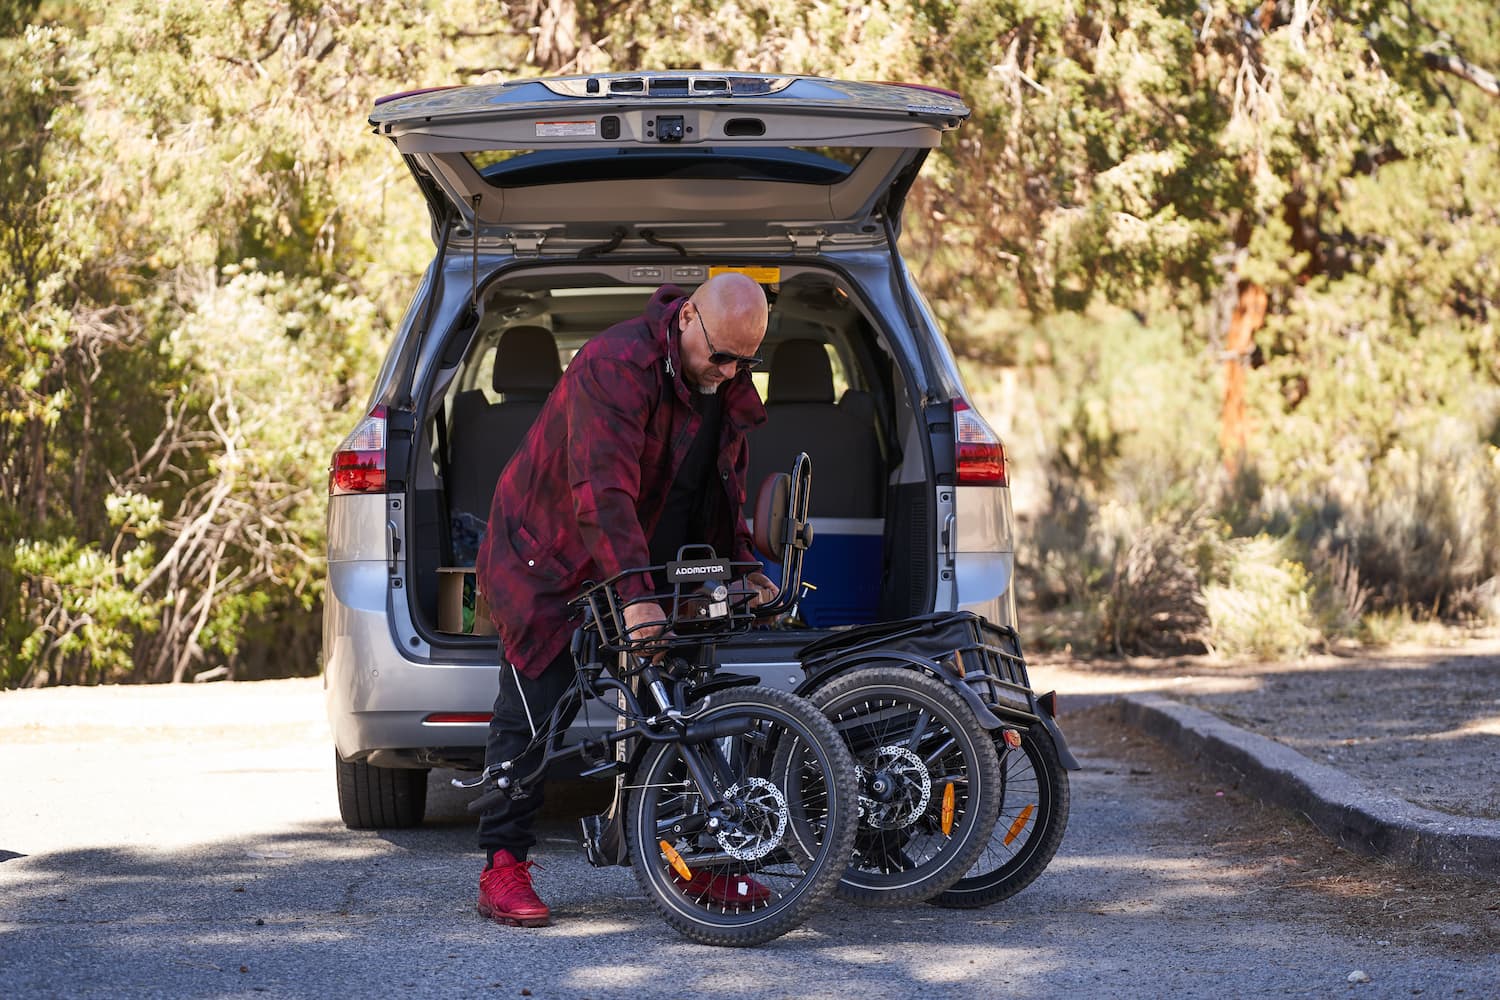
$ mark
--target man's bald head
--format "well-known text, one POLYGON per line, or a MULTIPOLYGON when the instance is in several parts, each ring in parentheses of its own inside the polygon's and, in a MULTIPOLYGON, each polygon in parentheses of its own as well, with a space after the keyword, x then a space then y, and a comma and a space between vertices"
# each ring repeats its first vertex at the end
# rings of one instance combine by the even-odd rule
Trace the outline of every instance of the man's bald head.
POLYGON ((691 301, 706 310, 713 326, 714 343, 721 349, 739 354, 754 355, 764 337, 768 319, 768 305, 764 292, 754 280, 739 272, 725 272, 709 278, 691 295, 691 301))
POLYGON ((711 278, 699 286, 684 306, 679 320, 682 336, 680 348, 684 366, 684 378, 700 392, 711 393, 736 373, 738 362, 732 358, 750 358, 756 356, 766 332, 768 317, 768 304, 764 293, 756 282, 739 272, 725 272, 711 278), (716 352, 733 356, 723 364, 714 365, 711 356, 716 352))

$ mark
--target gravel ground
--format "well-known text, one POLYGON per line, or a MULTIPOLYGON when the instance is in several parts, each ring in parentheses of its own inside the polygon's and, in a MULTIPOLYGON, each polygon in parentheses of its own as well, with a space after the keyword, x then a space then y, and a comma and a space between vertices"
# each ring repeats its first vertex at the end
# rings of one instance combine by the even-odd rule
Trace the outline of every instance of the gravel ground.
POLYGON ((0 696, 0 994, 8 998, 136 997, 519 996, 637 1000, 706 995, 747 998, 1073 997, 1156 998, 1493 996, 1500 974, 1500 884, 1415 870, 1342 852, 1296 814, 1268 807, 1128 726, 1102 697, 1093 709, 1066 684, 1062 723, 1085 768, 1071 775, 1072 814, 1060 853, 1037 882, 1007 902, 980 911, 832 906, 796 932, 752 952, 697 947, 664 928, 625 869, 590 869, 582 858, 568 796, 549 797, 537 877, 558 921, 534 932, 494 926, 472 911, 478 863, 464 797, 433 775, 428 823, 416 830, 348 831, 338 822, 319 681, 308 679, 253 684, 6 692, 0 696))
MULTIPOLYGON (((1122 722, 1118 707, 1106 704, 1069 714, 1063 720, 1069 737, 1107 781, 1118 774, 1133 788, 1157 787, 1179 807, 1177 836, 1241 874, 1247 894, 1239 902, 1247 909, 1294 916, 1300 935, 1334 938, 1355 928, 1378 951, 1403 948, 1433 956, 1466 955, 1495 967, 1489 982, 1477 995, 1493 997, 1500 973, 1500 884, 1490 880, 1434 872, 1349 852, 1319 832, 1300 815, 1265 804, 1206 773, 1201 766, 1122 722)), ((1474 991, 1415 982, 1397 986, 1385 979, 1374 987, 1351 980, 1346 988, 1349 996, 1472 996, 1474 991)), ((1290 978, 1273 992, 1277 995, 1337 996, 1323 984, 1293 985, 1290 978)), ((1254 988, 1240 989, 1226 985, 1226 995, 1261 996, 1254 988)), ((1189 915, 1196 908, 1188 901, 1177 901, 1189 915)), ((1206 923, 1220 929, 1212 914, 1203 913, 1206 923)))
POLYGON ((1038 688, 1057 687, 1062 697, 1149 690, 1211 712, 1240 727, 1272 739, 1419 806, 1454 815, 1500 820, 1500 636, 1486 635, 1445 647, 1411 645, 1353 655, 1323 655, 1296 662, 1264 663, 1218 661, 1208 657, 1085 661, 1054 656, 1033 658, 1032 678, 1038 688))

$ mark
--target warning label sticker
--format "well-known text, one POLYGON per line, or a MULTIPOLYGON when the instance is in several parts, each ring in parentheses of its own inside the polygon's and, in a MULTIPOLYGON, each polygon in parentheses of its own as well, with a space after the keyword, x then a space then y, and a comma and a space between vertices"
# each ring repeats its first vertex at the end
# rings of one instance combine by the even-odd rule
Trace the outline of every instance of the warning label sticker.
POLYGON ((772 266, 712 266, 709 270, 710 277, 723 273, 731 272, 744 274, 761 285, 774 285, 780 282, 780 268, 772 266))
POLYGON ((597 121, 560 121, 544 122, 538 121, 535 125, 535 136, 540 137, 594 137, 597 133, 597 121))

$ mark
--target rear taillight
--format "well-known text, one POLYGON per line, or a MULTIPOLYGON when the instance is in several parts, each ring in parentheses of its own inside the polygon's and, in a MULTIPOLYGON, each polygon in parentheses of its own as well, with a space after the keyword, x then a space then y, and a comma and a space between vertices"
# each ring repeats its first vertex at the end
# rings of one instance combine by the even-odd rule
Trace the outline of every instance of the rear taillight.
POLYGON ((954 398, 953 405, 957 470, 956 481, 958 485, 974 485, 1007 486, 1004 447, 999 438, 978 413, 963 398, 954 398))
POLYGON ((386 489, 386 408, 379 404, 368 414, 343 441, 334 455, 330 469, 329 492, 331 496, 354 494, 383 493, 386 489))

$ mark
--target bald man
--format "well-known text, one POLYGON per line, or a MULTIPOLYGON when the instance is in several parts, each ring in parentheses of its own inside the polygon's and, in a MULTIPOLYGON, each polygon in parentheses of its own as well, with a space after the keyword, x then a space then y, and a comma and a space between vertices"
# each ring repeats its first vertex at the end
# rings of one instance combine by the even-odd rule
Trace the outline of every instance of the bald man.
MULTIPOLYGON (((486 764, 515 759, 545 722, 574 677, 567 605, 586 581, 606 579, 627 569, 670 562, 683 544, 707 544, 735 561, 754 562, 747 525, 742 516, 748 459, 746 432, 765 421, 765 410, 750 379, 767 326, 767 301, 760 287, 745 275, 731 272, 711 277, 689 297, 672 284, 656 290, 643 316, 615 325, 589 341, 571 362, 521 446, 499 477, 477 566, 478 580, 503 643, 499 690, 489 730, 486 764)), ((545 926, 551 914, 533 888, 527 854, 535 842, 533 822, 543 800, 540 786, 523 799, 503 801, 479 820, 479 843, 488 859, 480 880, 479 913, 497 922, 519 926, 545 926)), ((628 628, 644 638, 660 633, 665 615, 658 603, 640 599, 664 589, 649 574, 632 574, 619 582, 628 628)), ((740 901, 766 890, 746 877, 716 876, 705 891, 740 901)), ((778 588, 757 570, 744 578, 756 593, 751 606, 774 600, 778 588)), ((541 755, 535 751, 515 764, 521 774, 534 769, 541 755)), ((578 709, 574 704, 563 720, 567 726, 578 709)))

